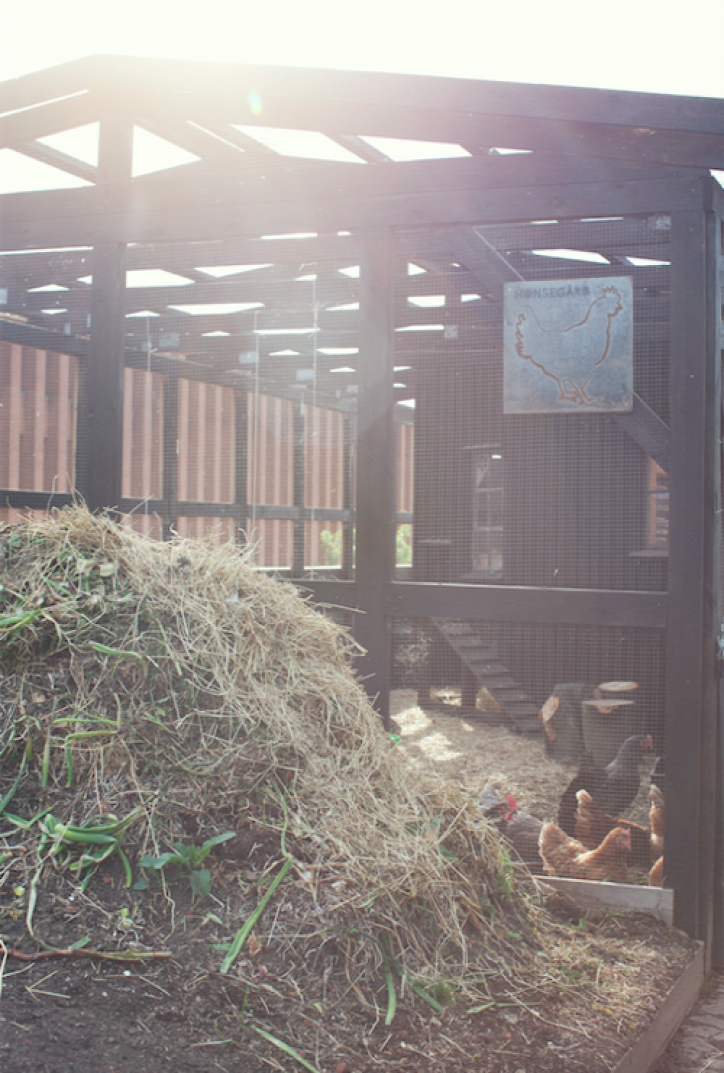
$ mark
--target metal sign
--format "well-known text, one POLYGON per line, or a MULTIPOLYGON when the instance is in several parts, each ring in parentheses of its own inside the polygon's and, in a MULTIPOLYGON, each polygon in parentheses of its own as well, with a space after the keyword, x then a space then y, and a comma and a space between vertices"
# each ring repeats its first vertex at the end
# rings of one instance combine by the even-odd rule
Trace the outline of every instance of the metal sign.
POLYGON ((629 412, 633 407, 633 290, 631 277, 608 277, 574 280, 518 281, 504 285, 504 413, 629 412))

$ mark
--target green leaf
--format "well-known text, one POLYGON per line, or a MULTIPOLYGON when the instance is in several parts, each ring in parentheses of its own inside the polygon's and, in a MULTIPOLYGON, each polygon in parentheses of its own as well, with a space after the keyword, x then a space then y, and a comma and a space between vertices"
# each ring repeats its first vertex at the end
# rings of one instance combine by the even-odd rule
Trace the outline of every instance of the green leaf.
POLYGON ((23 753, 18 773, 14 782, 0 802, 0 817, 4 813, 5 809, 12 799, 19 785, 27 763, 28 755, 29 743, 23 753))
POLYGON ((256 1032, 269 1042, 292 1057, 311 1073, 320 1073, 317 1067, 307 1061, 292 1047, 288 1044, 262 1029, 255 1026, 251 1026, 256 1032))
POLYGON ((210 894, 211 886, 211 872, 207 869, 200 869, 202 870, 192 871, 190 878, 190 882, 193 893, 204 898, 210 894))
POLYGON ((289 870, 292 864, 291 858, 287 856, 280 870, 274 878, 266 892, 256 908, 236 935, 219 971, 223 974, 227 973, 241 950, 248 936, 270 900, 274 892, 289 870))

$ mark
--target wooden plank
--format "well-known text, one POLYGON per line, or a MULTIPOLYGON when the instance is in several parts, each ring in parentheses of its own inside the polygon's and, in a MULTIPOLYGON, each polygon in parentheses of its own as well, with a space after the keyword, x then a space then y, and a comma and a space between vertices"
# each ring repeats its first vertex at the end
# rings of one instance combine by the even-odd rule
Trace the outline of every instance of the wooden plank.
POLYGON ((0 111, 11 112, 22 109, 27 109, 44 102, 80 92, 87 89, 89 84, 89 66, 96 70, 97 64, 90 65, 86 59, 67 62, 0 82, 0 111))
MULTIPOLYGON (((550 589, 527 586, 444 585, 419 582, 394 582, 389 588, 385 612, 393 616, 431 618, 458 618, 481 622, 524 622, 548 624, 612 625, 647 628, 664 628, 666 621, 666 594, 550 589)), ((318 601, 355 608, 357 598, 355 584, 351 582, 316 580, 306 580, 302 583, 318 601)))
POLYGON ((286 67, 103 56, 85 60, 91 82, 113 88, 119 85, 148 92, 157 89, 172 96, 181 106, 203 93, 244 112, 239 122, 267 122, 266 109, 275 107, 278 101, 335 101, 389 109, 392 102, 403 108, 430 110, 445 120, 458 111, 509 117, 526 116, 531 118, 678 131, 694 131, 721 135, 724 103, 718 99, 637 92, 590 89, 454 78, 286 67), (264 114, 257 118, 249 102, 249 90, 255 90, 264 102, 264 114))
POLYGON ((634 404, 632 413, 620 414, 615 414, 614 419, 643 450, 667 472, 669 467, 669 429, 661 419, 638 395, 634 395, 634 404))
MULTIPOLYGON (((300 184, 315 190, 318 201, 364 197, 409 196, 422 193, 472 189, 506 189, 517 187, 601 184, 601 162, 591 158, 564 160, 554 154, 543 153, 469 158, 395 162, 386 166, 364 166, 341 162, 291 161, 281 157, 277 163, 246 166, 241 170, 218 168, 214 175, 195 175, 195 165, 175 167, 117 187, 112 191, 56 191, 7 194, 3 196, 18 214, 26 202, 37 215, 75 214, 80 206, 84 214, 103 212, 104 205, 131 205, 133 197, 152 210, 204 203, 204 199, 232 203, 239 198, 241 184, 245 201, 251 199, 257 202, 300 201, 300 184), (61 211, 54 211, 55 200, 61 211)), ((706 173, 690 168, 671 168, 614 161, 606 167, 607 182, 682 181, 689 182, 706 173)))
MULTIPOLYGON (((633 255, 667 258, 665 251, 668 246, 668 221, 655 217, 642 219, 566 221, 560 222, 556 220, 543 224, 506 224, 484 225, 476 229, 496 248, 512 252, 542 248, 565 248, 613 254, 625 254, 628 250, 633 255)), ((420 232, 408 232, 398 236, 398 244, 413 257, 420 246, 426 243, 426 236, 420 232)))
POLYGON ((248 388, 244 383, 236 386, 234 395, 235 401, 234 440, 234 505, 239 510, 240 526, 237 531, 236 538, 238 542, 243 542, 245 538, 241 531, 246 522, 248 507, 248 388))
MULTIPOLYGON (((663 1053, 671 1040, 698 999, 705 976, 705 954, 703 944, 701 944, 679 978, 669 991, 643 1032, 611 1073, 646 1073, 663 1053)), ((706 1062, 701 1070, 706 1069, 706 1062)))
POLYGON ((300 578, 304 576, 305 556, 305 523, 302 519, 305 503, 305 456, 306 422, 305 407, 303 398, 295 401, 293 405, 292 426, 292 474, 293 502, 297 512, 293 527, 291 572, 293 578, 300 578))
POLYGON ((394 422, 394 339, 392 306, 394 290, 394 262, 391 233, 386 229, 370 229, 360 234, 360 349, 358 367, 356 490, 356 607, 361 613, 355 616, 355 637, 367 652, 357 663, 369 695, 374 697, 387 729, 389 725, 389 696, 391 681, 392 650, 391 621, 387 614, 387 596, 394 568, 394 516, 396 505, 395 455, 396 437, 394 422))
POLYGON ((713 523, 720 506, 718 469, 715 463, 719 407, 718 372, 719 355, 712 353, 710 290, 707 282, 712 254, 704 212, 672 213, 671 244, 671 340, 670 385, 671 398, 670 439, 669 619, 667 633, 667 678, 665 714, 665 752, 676 761, 667 764, 665 792, 667 801, 667 879, 677 892, 675 924, 709 945, 712 939, 713 885, 712 851, 715 772, 716 704, 713 688, 719 676, 715 661, 715 642, 720 624, 714 621, 712 586, 713 555, 721 555, 721 545, 714 547, 713 523), (698 848, 692 860, 692 845, 698 848))
POLYGON ((177 531, 179 514, 178 503, 178 413, 179 399, 178 376, 175 370, 167 372, 163 379, 163 399, 162 468, 163 493, 167 507, 164 520, 164 539, 169 539, 173 531, 177 531))
POLYGON ((78 501, 77 497, 72 493, 52 493, 0 488, 0 501, 4 507, 9 507, 20 510, 29 510, 47 512, 53 509, 59 509, 69 506, 78 501))
POLYGON ((90 351, 90 346, 88 340, 72 336, 68 336, 58 331, 51 331, 40 327, 0 320, 0 339, 19 344, 23 346, 55 352, 70 354, 80 358, 87 358, 90 351))
MULTIPOLYGON (((333 268, 338 260, 340 268, 351 264, 356 254, 355 240, 349 236, 326 235, 321 239, 316 237, 304 239, 226 239, 221 247, 218 242, 198 243, 192 246, 157 244, 134 247, 128 250, 128 269, 165 268, 174 271, 190 270, 199 265, 238 265, 277 262, 298 264, 322 258, 333 268)), ((0 258, 0 273, 11 269, 13 278, 38 285, 53 281, 70 283, 91 272, 90 253, 79 250, 65 250, 57 252, 41 252, 13 253, 0 258)), ((271 281, 274 264, 269 268, 257 270, 251 275, 258 280, 271 281)), ((243 276, 232 277, 243 281, 243 276)))
MULTIPOLYGON (((126 308, 128 312, 149 309, 163 311, 173 305, 191 306, 199 304, 263 301, 267 308, 227 315, 227 320, 233 318, 238 322, 258 320, 259 328, 299 324, 300 312, 290 308, 289 291, 300 292, 305 285, 295 281, 294 273, 299 274, 299 261, 295 258, 295 268, 291 264, 287 279, 264 280, 251 273, 233 281, 199 282, 161 287, 130 287, 126 294, 126 308), (286 321, 280 318, 278 310, 287 311, 286 321)), ((45 308, 88 308, 89 289, 85 288, 53 293, 11 293, 8 308, 12 311, 38 311, 45 308)), ((325 284, 325 306, 352 302, 357 296, 356 281, 341 278, 328 288, 325 284)), ((357 313, 330 313, 323 309, 320 314, 328 325, 357 325, 357 313)), ((170 314, 178 320, 186 319, 187 314, 172 309, 170 314)))
POLYGON ((271 169, 248 176, 239 190, 238 181, 191 182, 163 180, 151 185, 128 184, 102 188, 7 194, 0 203, 6 221, 1 248, 22 249, 35 246, 92 244, 99 240, 135 242, 225 237, 229 232, 263 234, 350 229, 372 224, 410 226, 490 222, 511 217, 558 218, 564 215, 654 213, 701 206, 703 192, 698 173, 692 169, 690 177, 625 179, 602 182, 591 161, 577 162, 577 169, 567 169, 529 156, 496 158, 502 165, 472 160, 409 162, 382 167, 335 164, 271 169), (526 187, 523 210, 518 185, 526 187), (300 197, 300 190, 315 190, 314 196, 300 197))
POLYGON ((562 891, 582 908, 620 912, 648 912, 662 920, 671 928, 673 924, 675 895, 673 889, 657 887, 641 886, 634 884, 611 883, 559 877, 539 876, 536 880, 546 885, 562 891))
POLYGON ((81 95, 62 100, 56 100, 31 109, 0 117, 0 148, 12 148, 53 134, 97 121, 100 117, 97 101, 88 92, 81 95))
POLYGON ((242 124, 258 123, 318 130, 372 133, 394 137, 410 137, 485 146, 498 145, 576 152, 594 134, 597 151, 608 156, 658 154, 658 159, 677 158, 685 163, 697 159, 703 166, 718 167, 721 154, 722 104, 720 100, 515 84, 415 76, 237 66, 214 64, 175 64, 161 60, 155 72, 144 61, 105 57, 117 62, 98 64, 97 79, 112 93, 123 92, 124 99, 137 111, 143 108, 173 115, 202 121, 211 118, 242 124), (264 102, 263 115, 256 116, 249 103, 251 91, 264 102))
POLYGON ((178 120, 166 117, 160 119, 145 114, 135 117, 135 125, 210 162, 223 166, 236 163, 244 163, 244 154, 227 143, 184 120, 178 120))
POLYGON ((663 592, 634 592, 576 589, 558 589, 528 586, 488 585, 443 585, 420 582, 395 582, 389 590, 389 613, 394 615, 451 618, 481 621, 497 621, 543 623, 571 623, 662 628, 666 625, 667 596, 663 592))
POLYGON ((474 229, 469 227, 456 227, 435 231, 435 238, 449 245, 458 262, 469 270, 478 285, 482 287, 484 295, 491 294, 499 300, 502 299, 503 283, 524 278, 491 243, 474 229))
POLYGON ((98 245, 94 251, 93 288, 91 299, 91 329, 90 352, 83 383, 84 390, 79 405, 85 419, 82 438, 78 441, 80 489, 90 510, 118 508, 121 497, 123 404, 124 330, 123 301, 125 286, 124 246, 116 243, 98 245))
MULTIPOLYGON (((505 118, 495 114, 477 114, 460 108, 449 112, 401 106, 388 100, 384 106, 364 104, 351 108, 345 103, 329 98, 321 101, 265 101, 263 120, 266 125, 337 132, 355 128, 379 136, 438 141, 462 146, 472 153, 486 153, 491 146, 555 153, 572 161, 578 156, 596 156, 614 160, 720 168, 724 159, 720 133, 709 131, 700 133, 678 132, 612 124, 608 125, 511 115, 505 118)), ((142 95, 124 89, 124 99, 135 111, 152 108, 166 115, 191 114, 192 119, 202 125, 214 120, 249 125, 259 121, 256 117, 242 115, 243 108, 230 102, 213 101, 200 94, 184 106, 163 90, 152 89, 142 95)))
MULTIPOLYGON (((123 393, 125 334, 125 245, 118 243, 101 243, 94 248, 91 299, 90 355, 86 366, 80 410, 84 414, 83 435, 78 444, 79 466, 82 476, 80 488, 90 510, 118 510, 122 493, 123 432, 123 393)), ((129 121, 108 119, 101 124, 99 143, 99 174, 102 179, 117 179, 130 175, 132 155, 132 127, 129 121)))
POLYGON ((555 149, 569 154, 593 149, 603 155, 674 159, 713 168, 722 166, 721 132, 724 122, 722 101, 712 99, 507 83, 418 76, 296 69, 103 57, 94 57, 36 79, 36 84, 9 83, 4 97, 11 101, 44 97, 54 82, 64 91, 91 84, 99 98, 122 99, 137 113, 160 113, 185 119, 293 127, 450 141, 472 146, 509 145, 520 148, 555 149), (251 91, 265 102, 262 116, 257 116, 249 104, 251 91))
POLYGON ((50 166, 90 182, 96 182, 98 178, 98 172, 96 167, 68 154, 36 141, 20 143, 14 147, 16 151, 50 166))

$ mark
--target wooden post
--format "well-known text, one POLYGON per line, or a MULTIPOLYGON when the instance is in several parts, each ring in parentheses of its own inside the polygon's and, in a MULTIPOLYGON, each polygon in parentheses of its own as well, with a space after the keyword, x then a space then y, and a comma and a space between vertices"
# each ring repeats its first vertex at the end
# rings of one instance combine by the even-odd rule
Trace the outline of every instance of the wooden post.
POLYGON ((343 454, 343 508, 349 512, 349 520, 343 523, 342 537, 340 578, 349 579, 353 578, 354 564, 355 519, 354 488, 355 444, 355 416, 346 412, 343 419, 343 435, 344 439, 343 454))
POLYGON ((715 561, 721 554, 719 437, 720 433, 720 358, 715 346, 716 307, 714 288, 718 251, 713 214, 692 210, 672 214, 671 225, 670 489, 670 527, 665 730, 666 754, 666 883, 676 890, 675 924, 711 948, 713 933, 714 889, 714 854, 718 733, 716 644, 720 626, 721 598, 714 591, 715 561))
POLYGON ((237 529, 235 539, 237 543, 242 543, 241 528, 246 533, 248 513, 248 389, 247 384, 237 384, 234 389, 235 422, 234 427, 234 447, 235 451, 234 462, 234 500, 238 513, 237 529))
MULTIPOLYGON (((81 438, 83 483, 80 489, 90 510, 118 509, 121 498, 125 321, 126 244, 110 242, 96 245, 93 251, 93 277, 90 307, 90 352, 84 383, 84 394, 81 420, 85 417, 85 427, 81 438)), ((131 178, 133 125, 130 118, 114 116, 102 118, 99 137, 99 164, 100 182, 125 182, 131 178)))
POLYGON ((394 523, 396 504, 394 404, 394 261, 390 229, 372 228, 360 234, 360 348, 358 370, 358 405, 356 519, 356 606, 361 613, 355 616, 355 636, 366 651, 358 665, 368 692, 375 700, 387 729, 389 725, 389 697, 391 678, 391 618, 386 614, 394 566, 394 523))
POLYGON ((296 579, 304 576, 305 540, 305 472, 306 430, 305 401, 303 397, 293 403, 293 501, 299 515, 293 523, 293 534, 291 576, 296 579))
POLYGON ((179 379, 175 371, 165 371, 163 381, 163 495, 167 505, 167 513, 164 520, 163 539, 167 541, 178 527, 178 457, 177 453, 178 433, 178 413, 179 379))

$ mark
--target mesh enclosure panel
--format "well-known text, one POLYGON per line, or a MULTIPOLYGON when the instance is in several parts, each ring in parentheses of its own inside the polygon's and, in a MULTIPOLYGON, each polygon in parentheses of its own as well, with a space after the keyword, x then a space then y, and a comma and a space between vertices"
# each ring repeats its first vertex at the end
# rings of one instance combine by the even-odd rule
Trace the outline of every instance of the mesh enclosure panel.
POLYGON ((84 366, 87 357, 90 316, 90 289, 88 285, 89 251, 85 249, 61 249, 36 252, 7 251, 0 255, 0 317, 3 323, 0 344, 0 488, 3 492, 0 520, 14 522, 20 509, 44 509, 50 494, 56 506, 68 501, 78 479, 78 448, 84 433, 84 418, 78 411, 84 366))
POLYGON ((144 246, 130 249, 126 297, 127 357, 136 367, 131 372, 131 393, 143 391, 133 378, 154 377, 154 401, 146 400, 156 418, 128 415, 128 383, 125 403, 124 458, 152 453, 155 462, 145 470, 145 485, 124 485, 124 495, 142 498, 137 514, 154 513, 154 499, 163 501, 164 526, 189 536, 212 534, 215 539, 249 541, 258 566, 303 578, 311 569, 349 577, 352 570, 356 369, 358 304, 355 241, 349 234, 322 239, 311 236, 269 236, 242 242, 144 246))
POLYGON ((602 277, 629 277, 633 286, 633 387, 638 398, 664 423, 668 421, 668 219, 590 220, 475 228, 479 244, 477 269, 468 249, 463 267, 458 232, 404 232, 399 241, 407 255, 398 277, 396 361, 406 381, 407 404, 414 414, 414 575, 417 580, 457 581, 625 590, 665 590, 665 557, 655 554, 667 544, 667 476, 636 440, 620 415, 570 407, 567 413, 505 413, 503 401, 504 351, 503 284, 506 280, 573 283, 602 277))

